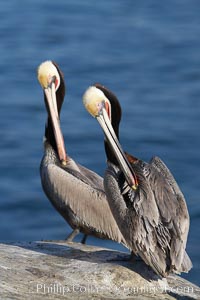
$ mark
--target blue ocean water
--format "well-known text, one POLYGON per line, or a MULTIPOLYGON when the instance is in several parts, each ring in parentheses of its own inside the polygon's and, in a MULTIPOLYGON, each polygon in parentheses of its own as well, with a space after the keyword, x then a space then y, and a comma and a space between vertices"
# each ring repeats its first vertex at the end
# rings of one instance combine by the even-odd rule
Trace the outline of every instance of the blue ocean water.
MULTIPOLYGON (((186 197, 191 219, 187 250, 194 264, 192 271, 183 277, 200 285, 200 204, 199 193, 200 181, 199 177, 200 159, 199 153, 200 145, 199 131, 200 125, 200 23, 199 15, 200 2, 193 0, 156 1, 106 0, 96 1, 88 0, 32 1, 2 0, 0 6, 0 74, 1 90, 0 113, 0 135, 1 139, 0 158, 0 189, 1 193, 0 208, 0 241, 8 241, 54 239, 63 239, 71 230, 59 214, 55 211, 42 191, 39 174, 39 166, 43 151, 42 141, 46 116, 42 92, 37 80, 36 69, 41 62, 48 59, 56 61, 63 70, 67 84, 67 95, 61 115, 62 125, 68 152, 75 160, 102 175, 105 168, 105 158, 102 133, 97 122, 88 115, 82 104, 82 95, 87 87, 97 81, 107 86, 116 93, 122 105, 123 115, 120 131, 122 146, 129 152, 147 161, 154 155, 160 156, 172 171, 186 197)), ((118 249, 124 249, 115 243, 90 237, 87 243, 118 249)))

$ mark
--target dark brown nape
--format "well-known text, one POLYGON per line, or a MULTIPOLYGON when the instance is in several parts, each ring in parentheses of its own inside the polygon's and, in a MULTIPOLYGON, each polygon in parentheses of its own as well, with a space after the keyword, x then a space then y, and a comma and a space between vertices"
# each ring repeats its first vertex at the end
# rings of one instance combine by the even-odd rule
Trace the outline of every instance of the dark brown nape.
MULTIPOLYGON (((109 89, 102 85, 98 83, 97 82, 94 86, 102 91, 106 97, 110 102, 111 106, 111 123, 116 135, 119 141, 119 126, 121 119, 121 107, 119 102, 117 98, 114 93, 112 93, 109 89)), ((110 161, 116 165, 120 165, 119 164, 115 156, 111 147, 110 146, 108 141, 106 139, 105 141, 105 150, 107 158, 110 161)))
MULTIPOLYGON (((49 109, 47 103, 46 96, 44 93, 44 99, 46 107, 48 114, 47 122, 45 128, 45 136, 47 140, 56 152, 58 154, 56 142, 55 138, 52 124, 51 120, 49 116, 49 109)), ((64 76, 62 72, 56 63, 52 61, 52 62, 55 66, 56 67, 60 77, 60 85, 57 91, 56 90, 56 95, 58 111, 59 117, 62 105, 64 100, 65 94, 65 87, 64 76)))

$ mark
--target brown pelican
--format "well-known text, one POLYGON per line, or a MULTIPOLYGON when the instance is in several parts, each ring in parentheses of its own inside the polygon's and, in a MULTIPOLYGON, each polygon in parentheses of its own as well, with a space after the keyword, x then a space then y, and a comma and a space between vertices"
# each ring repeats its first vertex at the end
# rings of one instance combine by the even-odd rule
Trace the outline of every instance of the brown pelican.
POLYGON ((155 157, 148 163, 134 157, 123 151, 119 141, 119 125, 121 117, 121 108, 117 98, 112 92, 100 84, 97 84, 88 88, 83 97, 84 104, 89 113, 97 119, 105 134, 105 149, 108 161, 108 165, 104 179, 104 188, 113 214, 129 248, 137 255, 138 255, 158 274, 165 277, 171 272, 178 273, 183 272, 187 272, 191 269, 192 264, 185 250, 189 227, 189 215, 184 197, 177 184, 172 174, 160 158, 155 157))
POLYGON ((38 71, 38 79, 44 91, 44 99, 48 115, 45 132, 44 153, 40 168, 41 180, 44 191, 51 202, 57 210, 75 231, 72 235, 70 241, 79 232, 89 235, 93 235, 100 238, 109 239, 119 242, 124 242, 122 235, 111 212, 109 205, 107 201, 103 186, 103 179, 97 174, 75 162, 66 152, 63 137, 60 126, 60 112, 65 93, 65 88, 64 77, 57 64, 51 61, 46 61, 39 66, 38 71))

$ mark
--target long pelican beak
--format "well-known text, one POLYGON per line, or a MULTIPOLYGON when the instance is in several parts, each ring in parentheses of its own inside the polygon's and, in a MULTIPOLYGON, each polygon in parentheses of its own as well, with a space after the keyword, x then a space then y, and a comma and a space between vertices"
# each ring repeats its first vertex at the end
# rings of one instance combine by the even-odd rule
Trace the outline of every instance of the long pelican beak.
POLYGON ((44 92, 46 96, 48 109, 49 109, 49 112, 53 128, 56 142, 59 159, 60 159, 61 163, 65 165, 66 163, 67 157, 64 142, 64 140, 60 126, 60 122, 57 105, 56 97, 55 80, 55 76, 54 78, 53 76, 51 81, 45 89, 44 87, 44 92))
POLYGON ((129 162, 121 146, 115 133, 109 118, 105 107, 102 107, 99 113, 96 117, 97 120, 102 128, 107 140, 111 147, 116 157, 123 172, 127 182, 132 189, 136 190, 138 184, 136 176, 133 171, 129 162))

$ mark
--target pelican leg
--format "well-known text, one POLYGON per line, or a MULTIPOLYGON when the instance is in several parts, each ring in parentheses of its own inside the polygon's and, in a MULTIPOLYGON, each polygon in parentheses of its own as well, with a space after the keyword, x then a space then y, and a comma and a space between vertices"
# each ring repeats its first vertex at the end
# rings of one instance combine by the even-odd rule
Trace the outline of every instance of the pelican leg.
POLYGON ((81 241, 82 244, 85 244, 88 236, 85 234, 84 235, 81 241))
POLYGON ((118 255, 114 258, 106 260, 109 261, 114 261, 112 262, 116 261, 135 262, 133 261, 138 260, 138 258, 134 253, 132 250, 130 255, 122 254, 123 255, 118 255))
POLYGON ((77 228, 75 229, 69 234, 65 240, 67 241, 65 242, 73 242, 73 240, 80 232, 81 231, 77 228))

